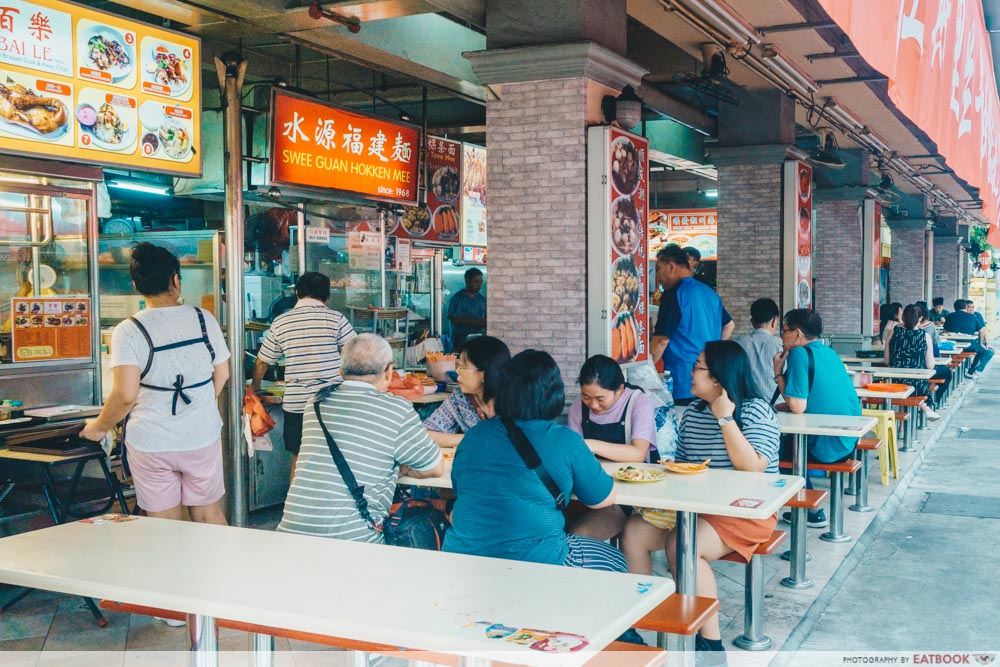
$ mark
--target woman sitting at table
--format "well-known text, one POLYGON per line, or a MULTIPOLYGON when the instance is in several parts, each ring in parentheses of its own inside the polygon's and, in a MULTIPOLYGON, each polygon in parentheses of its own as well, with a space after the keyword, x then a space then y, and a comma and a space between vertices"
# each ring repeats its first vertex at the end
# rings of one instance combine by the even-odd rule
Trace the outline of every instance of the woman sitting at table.
POLYGON ((493 417, 493 402, 496 396, 502 367, 511 359, 507 345, 495 337, 481 336, 466 340, 461 349, 456 366, 458 387, 423 423, 431 438, 441 447, 455 447, 463 440, 463 435, 482 420, 493 417))
POLYGON ((902 319, 903 305, 897 301, 892 303, 884 304, 880 307, 880 337, 884 346, 888 346, 888 337, 894 327, 902 324, 902 319))
POLYGON ((565 389, 557 363, 547 352, 528 349, 514 356, 505 368, 495 403, 497 417, 480 422, 467 432, 455 454, 451 481, 457 497, 452 514, 452 527, 445 536, 444 551, 515 560, 621 572, 627 571, 624 556, 610 544, 564 532, 563 502, 557 503, 556 494, 568 500, 572 494, 592 510, 613 506, 615 498, 612 478, 604 471, 579 434, 554 422, 564 409, 565 389), (522 458, 514 439, 523 443, 525 438, 541 460, 541 466, 533 471, 522 458), (542 479, 546 473, 557 490, 554 494, 542 479))
MULTIPOLYGON (((751 397, 746 381, 750 374, 749 360, 743 348, 733 341, 714 341, 708 343, 694 365, 692 373, 692 390, 698 401, 686 411, 681 421, 676 460, 686 462, 700 462, 710 459, 709 467, 751 472, 777 473, 780 436, 777 418, 771 406, 764 400, 751 397)), ((697 596, 717 597, 717 587, 710 563, 734 551, 749 560, 758 546, 769 539, 777 521, 777 515, 763 521, 706 515, 699 515, 697 522, 697 596)), ((651 553, 665 548, 671 571, 676 579, 676 530, 667 534, 640 514, 629 517, 621 543, 632 573, 652 574, 651 553)), ((698 651, 724 651, 717 614, 706 622, 696 640, 698 651)))
MULTIPOLYGON (((936 369, 932 340, 929 333, 919 327, 920 311, 917 306, 910 304, 903 311, 903 324, 890 330, 886 338, 884 352, 884 361, 889 367, 898 368, 936 369)), ((925 379, 900 379, 900 381, 914 387, 915 395, 931 397, 929 381, 925 379)), ((929 420, 937 420, 941 417, 925 402, 921 402, 920 408, 929 420)))
MULTIPOLYGON (((941 356, 940 349, 940 336, 928 310, 925 302, 917 302, 917 306, 920 311, 920 317, 919 328, 927 332, 931 337, 934 358, 941 356)), ((940 365, 934 364, 935 375, 930 379, 944 379, 943 383, 936 386, 936 391, 933 392, 933 406, 936 408, 941 405, 941 399, 949 389, 953 375, 952 370, 946 365, 940 365)))
MULTIPOLYGON (((621 367, 611 357, 596 355, 586 361, 581 369, 578 381, 581 393, 568 412, 568 428, 582 435, 589 449, 601 459, 619 462, 655 462, 659 457, 654 444, 656 435, 654 407, 641 388, 626 383, 621 367)), ((627 517, 622 507, 615 505, 599 510, 586 510, 569 518, 569 529, 571 533, 606 541, 621 532, 627 517)))

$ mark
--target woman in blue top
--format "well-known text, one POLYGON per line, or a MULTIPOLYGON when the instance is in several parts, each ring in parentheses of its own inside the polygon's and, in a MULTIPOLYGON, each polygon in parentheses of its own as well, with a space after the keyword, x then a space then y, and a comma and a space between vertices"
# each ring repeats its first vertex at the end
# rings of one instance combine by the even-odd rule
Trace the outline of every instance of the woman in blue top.
POLYGON ((511 359, 507 345, 495 337, 483 336, 466 340, 461 349, 456 366, 458 387, 423 423, 431 438, 441 447, 455 447, 463 440, 463 435, 482 420, 493 416, 493 401, 496 397, 502 367, 511 359))
POLYGON ((536 451, 548 476, 566 500, 573 494, 588 507, 598 509, 614 505, 613 479, 606 474, 580 435, 554 421, 562 412, 566 395, 558 366, 547 352, 528 349, 513 357, 505 368, 495 404, 497 417, 480 422, 467 433, 456 453, 452 470, 452 485, 457 496, 452 515, 452 528, 448 531, 443 547, 445 551, 508 559, 622 572, 627 570, 623 554, 604 542, 565 533, 562 508, 535 470, 528 468, 513 441, 521 431, 536 451))
MULTIPOLYGON (((698 400, 685 413, 681 422, 676 460, 684 462, 700 462, 711 458, 710 467, 742 471, 777 473, 780 433, 776 415, 767 401, 752 397, 746 381, 750 374, 749 359, 741 346, 733 341, 708 342, 692 368, 692 391, 698 400)), ((769 538, 777 521, 776 515, 764 520, 699 515, 696 528, 697 562, 696 595, 717 598, 717 587, 710 563, 734 551, 749 560, 758 546, 769 538)), ((627 521, 622 543, 632 573, 650 574, 652 570, 651 553, 664 547, 671 569, 676 579, 676 531, 667 533, 639 515, 634 515, 627 521)), ((717 613, 706 622, 695 640, 698 651, 723 651, 717 613)), ((724 653, 719 662, 701 659, 709 664, 724 664, 724 653)))

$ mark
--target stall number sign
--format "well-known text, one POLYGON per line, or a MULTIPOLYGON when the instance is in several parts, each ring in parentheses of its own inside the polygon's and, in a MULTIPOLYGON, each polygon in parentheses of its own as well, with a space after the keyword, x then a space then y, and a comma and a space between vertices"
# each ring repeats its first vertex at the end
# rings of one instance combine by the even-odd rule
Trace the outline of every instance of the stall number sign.
POLYGON ((61 0, 0 0, 0 105, 15 110, 0 114, 0 152, 160 172, 190 177, 201 175, 201 121, 200 40, 61 0))
POLYGON ((28 297, 12 299, 13 322, 12 336, 13 362, 24 362, 75 359, 88 359, 92 357, 92 322, 91 299, 83 297, 28 297))
POLYGON ((415 205, 417 201, 420 140, 420 130, 414 126, 359 114, 333 105, 274 89, 272 93, 271 114, 270 182, 275 185, 316 190, 331 190, 361 198, 415 205))
POLYGON ((316 227, 308 226, 306 229, 306 242, 311 243, 328 244, 330 239, 330 229, 325 227, 316 227))

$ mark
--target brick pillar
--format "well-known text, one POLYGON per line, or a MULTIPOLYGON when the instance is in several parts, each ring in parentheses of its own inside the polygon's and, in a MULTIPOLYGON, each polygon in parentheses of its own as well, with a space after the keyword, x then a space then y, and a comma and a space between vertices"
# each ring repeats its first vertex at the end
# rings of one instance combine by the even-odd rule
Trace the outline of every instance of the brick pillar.
POLYGON ((789 147, 780 145, 713 149, 712 160, 718 169, 718 255, 717 290, 725 306, 736 322, 736 335, 750 331, 749 309, 752 302, 759 298, 770 297, 786 311, 781 301, 782 273, 782 198, 783 166, 789 147))
POLYGON ((529 347, 547 350, 559 363, 569 396, 575 395, 575 380, 587 354, 587 229, 586 128, 603 121, 599 105, 604 95, 617 95, 625 85, 637 86, 646 70, 610 50, 590 42, 482 50, 468 56, 481 83, 491 86, 498 98, 487 102, 489 253, 488 333, 504 340, 514 353, 529 347))
POLYGON ((892 234, 889 297, 889 302, 901 302, 904 306, 924 299, 926 258, 925 225, 908 225, 904 229, 890 224, 892 234))
POLYGON ((813 275, 816 287, 815 308, 823 320, 825 334, 861 334, 863 303, 864 239, 861 212, 864 194, 861 188, 861 198, 843 190, 858 190, 852 188, 830 191, 814 189, 814 238, 813 275))
POLYGON ((934 297, 944 298, 945 306, 950 312, 953 301, 960 297, 960 281, 961 263, 964 257, 959 244, 961 240, 958 236, 939 236, 935 238, 934 251, 934 273, 933 277, 934 285, 934 297))

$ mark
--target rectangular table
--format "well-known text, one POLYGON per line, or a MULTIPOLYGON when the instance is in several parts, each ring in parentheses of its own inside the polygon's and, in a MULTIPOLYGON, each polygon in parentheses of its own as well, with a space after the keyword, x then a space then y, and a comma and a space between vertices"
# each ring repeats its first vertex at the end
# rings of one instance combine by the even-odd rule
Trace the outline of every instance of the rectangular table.
POLYGON ((934 375, 936 371, 934 369, 914 368, 877 368, 873 367, 871 370, 872 375, 877 378, 910 379, 931 379, 934 375))
MULTIPOLYGON (((813 414, 796 414, 785 412, 778 412, 778 419, 781 433, 795 435, 795 447, 793 453, 793 474, 804 478, 807 473, 806 466, 808 454, 807 449, 808 435, 823 435, 856 438, 863 437, 877 426, 877 418, 813 414)), ((790 564, 790 575, 780 583, 784 586, 795 589, 812 587, 812 582, 806 576, 806 528, 807 510, 803 508, 792 509, 790 564)), ((836 517, 830 516, 831 528, 827 536, 838 536, 843 530, 833 525, 836 517)))
MULTIPOLYGON (((683 594, 695 595, 697 557, 695 533, 698 513, 753 519, 766 519, 774 514, 804 486, 804 477, 714 469, 710 469, 703 473, 694 475, 681 475, 668 472, 665 481, 654 483, 633 483, 616 480, 614 486, 617 504, 677 511, 677 591, 683 594), (741 498, 759 500, 761 504, 754 508, 735 506, 731 503, 741 498)), ((450 460, 444 476, 430 479, 400 478, 398 483, 437 488, 451 488, 450 460)), ((625 466, 663 470, 662 466, 655 464, 602 462, 602 467, 610 474, 625 466)), ((677 649, 690 650, 694 640, 693 636, 678 640, 677 649)))
POLYGON ((670 579, 598 571, 187 522, 135 517, 122 523, 66 524, 0 539, 0 582, 184 612, 188 614, 192 641, 192 664, 217 665, 214 618, 465 656, 477 663, 499 660, 538 667, 582 665, 675 591, 670 579), (479 621, 579 635, 590 642, 585 652, 551 654, 484 635, 485 626, 465 627, 479 621), (295 567, 263 567, 268 563, 290 563, 295 567))

